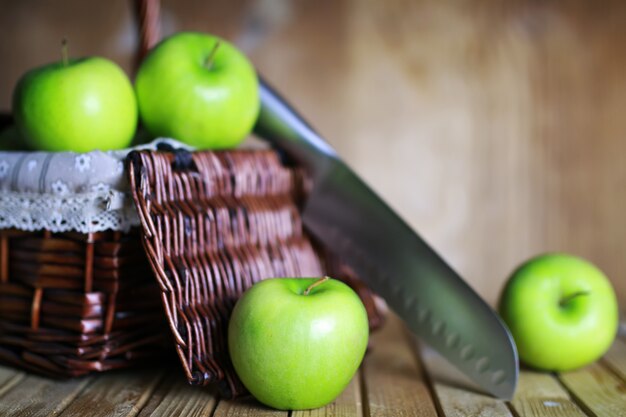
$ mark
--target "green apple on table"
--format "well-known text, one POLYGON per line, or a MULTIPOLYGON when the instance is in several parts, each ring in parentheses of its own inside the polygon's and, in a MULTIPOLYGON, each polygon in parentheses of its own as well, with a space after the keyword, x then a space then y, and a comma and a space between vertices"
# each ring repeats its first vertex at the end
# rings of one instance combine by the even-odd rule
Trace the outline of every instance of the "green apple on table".
POLYGON ((199 33, 181 32, 163 40, 145 58, 138 71, 135 82, 135 88, 142 122, 153 135, 175 138, 195 147, 207 149, 217 149, 235 147, 249 134, 258 116, 259 106, 258 80, 254 68, 245 56, 229 43, 215 36, 199 33))
POLYGON ((367 347, 369 329, 367 313, 358 295, 344 283, 330 278, 277 278, 261 281, 246 291, 236 305, 230 320, 228 334, 229 351, 235 370, 246 387, 260 402, 277 409, 288 410, 317 408, 332 402, 346 387, 360 365, 367 347))
POLYGON ((571 255, 554 253, 537 256, 524 263, 512 274, 501 296, 499 307, 499 312, 511 331, 517 346, 521 362, 535 368, 550 371, 565 371, 575 369, 593 362, 602 356, 612 344, 618 330, 618 309, 616 295, 608 279, 599 269, 587 261, 571 255))
POLYGON ((67 151, 86 152, 98 149, 103 150, 120 149, 129 146, 135 132, 137 124, 137 107, 132 85, 122 69, 112 61, 99 57, 68 59, 66 50, 64 46, 63 60, 33 69, 24 74, 16 86, 13 96, 13 112, 16 124, 21 134, 32 148, 49 151, 67 151))

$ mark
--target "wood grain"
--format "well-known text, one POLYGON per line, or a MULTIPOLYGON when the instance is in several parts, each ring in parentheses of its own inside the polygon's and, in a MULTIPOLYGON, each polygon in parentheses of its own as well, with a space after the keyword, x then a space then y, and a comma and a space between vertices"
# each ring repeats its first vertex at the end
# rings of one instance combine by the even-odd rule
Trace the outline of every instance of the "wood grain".
POLYGON ((144 370, 140 372, 131 370, 122 372, 110 372, 96 378, 93 383, 87 386, 84 391, 71 402, 61 415, 65 417, 76 417, 88 415, 94 417, 105 416, 128 417, 136 416, 147 402, 164 374, 162 370, 144 370))
POLYGON ((189 385, 183 377, 181 372, 175 371, 170 374, 161 382, 139 414, 139 417, 161 417, 178 416, 201 417, 210 417, 215 409, 217 401, 216 395, 211 389, 189 385), (179 375, 175 378, 173 375, 179 375))
POLYGON ((624 354, 623 343, 614 345, 602 361, 580 370, 561 374, 558 378, 551 374, 522 370, 516 395, 508 409, 503 402, 479 394, 440 357, 425 349, 420 350, 430 381, 424 381, 421 364, 414 360, 411 344, 397 318, 392 317, 388 326, 380 333, 374 336, 372 350, 367 357, 362 379, 356 378, 333 404, 316 410, 289 412, 271 410, 251 398, 234 401, 221 401, 216 405, 216 396, 208 389, 188 386, 180 376, 172 377, 176 372, 166 369, 162 372, 146 369, 109 373, 88 378, 61 381, 44 378, 0 366, 0 376, 5 382, 0 387, 0 415, 23 416, 45 416, 50 415, 73 416, 87 415, 104 416, 165 416, 174 415, 230 417, 245 416, 288 417, 321 416, 384 416, 388 415, 409 416, 523 416, 623 416, 626 409, 626 383, 622 376, 624 354), (434 390, 427 389, 430 382, 434 390))
POLYGON ((504 402, 493 398, 445 385, 435 383, 435 392, 444 415, 447 417, 463 417, 467 416, 486 417, 512 417, 512 415, 504 402))
POLYGON ((269 408, 261 404, 257 401, 249 397, 245 399, 230 401, 224 400, 220 401, 214 413, 214 417, 275 417, 288 417, 289 412, 274 410, 269 408))
POLYGON ((477 386, 457 370, 440 355, 432 349, 416 343, 416 351, 417 351, 428 374, 432 385, 438 406, 446 417, 463 417, 467 416, 486 417, 513 417, 505 402, 481 393, 477 386))
POLYGON ((584 408, 599 416, 623 417, 626 416, 626 382, 620 379, 614 374, 608 370, 599 363, 595 363, 579 370, 563 373, 558 376, 564 384, 580 402, 584 404, 584 408))
POLYGON ((626 342, 618 338, 614 342, 609 351, 605 355, 603 359, 604 363, 620 376, 623 381, 626 381, 626 342))
POLYGON ((434 402, 420 365, 416 360, 405 336, 401 322, 396 316, 391 316, 383 328, 371 336, 372 350, 366 355, 362 368, 364 391, 363 403, 368 405, 365 414, 373 417, 393 415, 412 416, 437 416, 434 402))
POLYGON ((546 373, 542 373, 523 370, 520 374, 517 390, 511 403, 516 414, 520 417, 536 417, 540 416, 557 417, 584 416, 586 415, 571 399, 567 392, 553 375, 546 373))
POLYGON ((6 392, 12 388, 23 379, 26 375, 23 371, 19 371, 13 368, 6 368, 0 366, 0 397, 6 392))
POLYGON ((363 416, 362 409, 360 378, 360 374, 358 372, 350 383, 337 399, 332 403, 324 407, 312 410, 294 411, 291 413, 291 417, 359 417, 363 416))
POLYGON ((92 381, 91 378, 82 378, 63 381, 54 380, 33 375, 28 375, 3 395, 0 399, 0 415, 5 416, 26 416, 31 417, 57 415, 67 408, 76 397, 92 381))

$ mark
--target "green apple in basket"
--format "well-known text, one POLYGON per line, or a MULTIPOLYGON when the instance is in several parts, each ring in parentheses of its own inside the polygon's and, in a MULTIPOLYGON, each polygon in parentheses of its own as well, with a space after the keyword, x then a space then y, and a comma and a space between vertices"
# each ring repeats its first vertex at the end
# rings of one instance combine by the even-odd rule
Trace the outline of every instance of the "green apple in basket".
POLYGON ((245 56, 229 43, 217 37, 199 33, 182 32, 165 39, 151 51, 140 66, 135 82, 135 87, 141 119, 144 125, 153 135, 175 138, 198 148, 215 149, 235 147, 249 134, 258 116, 259 108, 258 80, 254 68, 245 56))
POLYGON ((131 83, 121 68, 109 60, 99 57, 68 59, 66 46, 64 42, 62 61, 33 69, 23 75, 16 86, 13 96, 13 112, 16 124, 21 134, 32 148, 50 151, 67 151, 86 152, 98 149, 102 150, 119 149, 126 147, 130 144, 137 126, 137 105, 131 83))
POLYGON ((228 335, 229 350, 235 370, 247 389, 261 402, 272 407, 285 410, 317 408, 327 404, 335 399, 349 383, 362 361, 368 342, 368 317, 360 298, 352 289, 342 282, 325 277, 320 279, 310 278, 272 279, 261 281, 246 291, 236 305, 230 319, 228 335))
POLYGON ((513 273, 504 290, 500 300, 499 311, 515 339, 521 361, 535 368, 550 371, 567 371, 586 365, 600 358, 610 347, 616 335, 618 326, 618 307, 615 293, 610 283, 604 274, 592 264, 580 258, 564 254, 546 254, 531 259, 523 264, 513 273))

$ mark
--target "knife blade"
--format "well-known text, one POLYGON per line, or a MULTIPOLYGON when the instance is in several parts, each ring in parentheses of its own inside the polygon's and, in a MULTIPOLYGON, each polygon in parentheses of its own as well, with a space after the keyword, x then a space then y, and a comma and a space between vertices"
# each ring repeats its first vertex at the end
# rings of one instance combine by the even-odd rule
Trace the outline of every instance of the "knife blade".
POLYGON ((362 280, 384 299, 418 337, 440 353, 487 392, 499 398, 510 399, 514 393, 519 373, 517 352, 512 336, 504 324, 484 300, 366 184, 342 161, 332 147, 316 133, 292 107, 262 79, 260 79, 261 109, 254 133, 310 170, 313 179, 313 187, 304 206, 302 216, 305 225, 313 235, 354 269, 362 280))

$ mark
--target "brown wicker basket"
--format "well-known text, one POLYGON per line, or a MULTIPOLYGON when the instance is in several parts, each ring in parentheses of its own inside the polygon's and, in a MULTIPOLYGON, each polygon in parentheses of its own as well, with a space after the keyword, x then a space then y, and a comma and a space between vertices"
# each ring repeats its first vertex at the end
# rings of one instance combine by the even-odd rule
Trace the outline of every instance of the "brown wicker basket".
POLYGON ((163 331, 166 327, 158 297, 158 289, 154 284, 147 260, 142 250, 138 233, 103 232, 87 234, 75 233, 26 232, 14 230, 0 230, 0 360, 37 372, 55 376, 75 376, 127 366, 163 354, 170 341, 163 331))
MULTIPOLYGON (((0 228, 0 361, 51 376, 72 376, 130 366, 165 354, 175 348, 189 383, 200 385, 216 384, 224 397, 233 397, 246 392, 231 366, 226 343, 227 322, 233 307, 242 292, 256 282, 270 277, 330 275, 344 280, 355 289, 365 304, 372 329, 383 322, 371 292, 346 268, 307 236, 301 221, 298 205, 305 196, 308 180, 302 169, 284 165, 272 150, 204 152, 189 152, 169 149, 158 151, 133 151, 127 159, 126 172, 141 225, 128 233, 109 231, 94 233, 52 233, 47 230, 32 232, 0 228)), ((140 57, 158 38, 158 0, 134 0, 141 37, 140 57)))
POLYGON ((229 397, 245 392, 230 364, 226 346, 227 322, 236 299, 253 283, 269 277, 339 275, 357 290, 367 308, 373 328, 381 322, 371 293, 319 247, 314 245, 304 231, 297 204, 304 194, 305 177, 300 169, 285 167, 272 150, 193 152, 134 151, 128 156, 127 173, 142 228, 126 233, 110 231, 94 233, 0 230, 0 361, 52 376, 72 376, 129 366, 165 354, 174 345, 190 383, 204 385, 217 382, 223 395, 229 397))
MULTIPOLYGON (((254 283, 270 277, 313 277, 332 273, 328 268, 338 264, 324 259, 316 250, 304 231, 297 205, 303 193, 304 176, 301 171, 283 166, 274 150, 260 151, 184 152, 176 153, 134 152, 129 155, 128 175, 143 229, 142 240, 162 293, 162 300, 179 356, 189 383, 200 385, 217 383, 223 396, 230 397, 246 392, 230 364, 227 346, 227 326, 231 311, 241 294, 254 283)), ((381 323, 371 292, 356 280, 342 277, 357 290, 364 302, 373 327, 381 323)))

